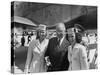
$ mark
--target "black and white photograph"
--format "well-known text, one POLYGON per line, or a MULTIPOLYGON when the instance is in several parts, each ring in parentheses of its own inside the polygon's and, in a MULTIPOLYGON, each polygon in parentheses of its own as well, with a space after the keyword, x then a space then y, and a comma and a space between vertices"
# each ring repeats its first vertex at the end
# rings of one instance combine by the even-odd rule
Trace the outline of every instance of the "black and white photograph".
POLYGON ((70 71, 76 71, 85 70, 98 69, 98 41, 97 43, 98 37, 97 31, 98 27, 97 18, 98 6, 82 5, 66 4, 52 3, 34 2, 14 1, 12 2, 11 3, 11 73, 18 74, 24 74, 48 72, 70 71))

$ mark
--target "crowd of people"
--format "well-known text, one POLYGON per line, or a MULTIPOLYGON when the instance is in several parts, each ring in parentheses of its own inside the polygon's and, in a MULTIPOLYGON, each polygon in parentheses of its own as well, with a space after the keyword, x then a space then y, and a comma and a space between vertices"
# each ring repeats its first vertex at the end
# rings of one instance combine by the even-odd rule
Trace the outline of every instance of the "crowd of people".
MULTIPOLYGON (((91 58, 90 50, 89 48, 89 44, 91 44, 95 43, 97 46, 97 36, 96 32, 95 34, 90 34, 86 33, 84 28, 80 25, 79 24, 75 24, 73 27, 69 28, 66 29, 64 23, 57 23, 56 26, 56 35, 52 36, 52 38, 49 34, 48 36, 47 29, 46 25, 42 24, 41 23, 37 29, 36 28, 36 33, 32 39, 33 35, 28 35, 27 38, 27 42, 26 39, 26 35, 24 34, 23 33, 20 39, 20 46, 26 46, 27 43, 28 50, 26 62, 24 70, 25 73, 30 73, 43 72, 60 71, 77 70, 84 70, 93 69, 97 68, 97 56, 98 58, 97 51, 97 47, 93 55, 92 60, 90 60, 91 58), (95 38, 95 42, 91 42, 90 38, 94 36, 95 38)), ((12 55, 14 55, 14 51, 16 48, 16 44, 18 43, 15 43, 16 41, 14 37, 17 37, 14 35, 10 36, 12 37, 11 45, 12 55)))
POLYGON ((90 65, 88 61, 88 51, 89 53, 88 46, 87 39, 83 40, 83 38, 87 38, 87 37, 84 32, 84 28, 83 30, 82 26, 75 24, 73 27, 66 30, 64 23, 57 23, 56 26, 56 32, 57 36, 50 39, 49 38, 47 35, 46 25, 40 24, 36 31, 37 32, 36 39, 33 39, 30 43, 28 49, 27 57, 24 71, 26 73, 30 73, 43 72, 60 71, 77 70, 86 70, 90 69, 90 65))
POLYGON ((26 35, 24 32, 19 34, 15 33, 12 33, 11 36, 11 42, 13 42, 13 44, 11 44, 14 48, 15 51, 16 49, 17 48, 21 46, 29 46, 29 44, 32 40, 36 38, 36 35, 34 34, 35 35, 29 34, 26 35))

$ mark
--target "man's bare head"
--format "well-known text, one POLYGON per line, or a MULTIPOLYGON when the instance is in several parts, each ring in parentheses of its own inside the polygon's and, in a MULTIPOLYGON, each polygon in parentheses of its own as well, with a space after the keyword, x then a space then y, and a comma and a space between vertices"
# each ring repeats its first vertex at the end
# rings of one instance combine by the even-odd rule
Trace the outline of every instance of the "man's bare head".
POLYGON ((57 23, 56 25, 57 37, 61 38, 65 35, 66 29, 64 23, 57 23))
POLYGON ((64 23, 57 23, 56 26, 56 30, 65 31, 66 31, 66 29, 64 23))

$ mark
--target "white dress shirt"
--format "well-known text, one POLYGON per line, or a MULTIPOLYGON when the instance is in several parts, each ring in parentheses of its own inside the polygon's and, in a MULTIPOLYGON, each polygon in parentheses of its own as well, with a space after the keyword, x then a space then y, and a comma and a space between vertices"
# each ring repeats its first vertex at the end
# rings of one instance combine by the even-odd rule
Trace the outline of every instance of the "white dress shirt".
POLYGON ((59 43, 60 47, 62 43, 65 37, 65 36, 60 39, 58 37, 58 40, 60 40, 60 45, 59 43))

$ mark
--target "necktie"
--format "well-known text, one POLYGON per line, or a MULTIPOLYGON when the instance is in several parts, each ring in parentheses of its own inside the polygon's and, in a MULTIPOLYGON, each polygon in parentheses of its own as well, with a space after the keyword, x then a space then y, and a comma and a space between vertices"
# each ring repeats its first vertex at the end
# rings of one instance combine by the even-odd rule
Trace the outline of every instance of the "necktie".
POLYGON ((60 39, 58 39, 58 47, 60 44, 60 39))

